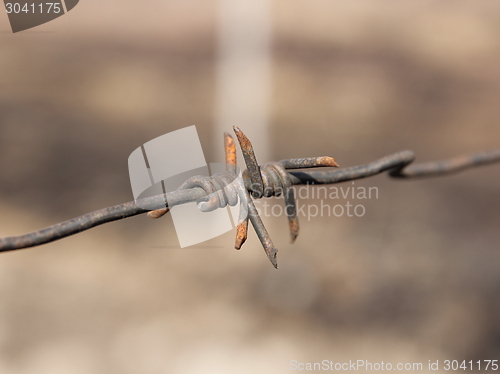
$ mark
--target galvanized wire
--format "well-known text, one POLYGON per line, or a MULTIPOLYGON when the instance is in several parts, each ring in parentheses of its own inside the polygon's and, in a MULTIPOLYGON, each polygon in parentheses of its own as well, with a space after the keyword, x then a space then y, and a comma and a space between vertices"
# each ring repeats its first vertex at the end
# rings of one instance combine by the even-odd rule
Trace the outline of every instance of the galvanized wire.
MULTIPOLYGON (((248 168, 243 175, 248 199, 248 218, 239 221, 235 246, 238 250, 246 239, 247 221, 249 217, 271 262, 276 268, 276 250, 256 210, 251 198, 262 198, 284 194, 287 206, 295 207, 292 185, 334 184, 373 176, 388 171, 391 177, 401 179, 442 176, 462 171, 471 168, 500 162, 500 148, 452 158, 446 160, 417 164, 412 164, 415 158, 413 151, 401 151, 366 164, 342 169, 314 170, 306 170, 312 167, 333 167, 338 166, 332 157, 319 157, 284 160, 259 166, 249 140, 239 129, 234 128, 239 141, 248 168)), ((210 194, 202 184, 190 183, 188 188, 180 189, 167 193, 98 210, 67 221, 62 222, 40 230, 22 235, 0 238, 0 252, 16 250, 44 244, 79 233, 99 225, 145 213, 153 217, 159 217, 176 205, 202 200, 210 194), (167 200, 169 206, 165 206, 167 200)), ((228 164, 228 173, 235 173, 236 155, 234 142, 230 134, 225 134, 226 163, 228 164)), ((292 243, 298 234, 298 221, 294 209, 288 212, 292 243)))

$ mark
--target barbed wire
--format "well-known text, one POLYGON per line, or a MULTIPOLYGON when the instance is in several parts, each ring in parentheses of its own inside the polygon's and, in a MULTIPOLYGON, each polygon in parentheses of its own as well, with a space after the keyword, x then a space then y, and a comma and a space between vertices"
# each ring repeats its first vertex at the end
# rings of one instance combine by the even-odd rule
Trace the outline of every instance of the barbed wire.
POLYGON ((250 141, 239 128, 233 127, 239 142, 247 168, 243 173, 243 184, 236 173, 236 148, 234 140, 228 133, 224 134, 224 141, 226 160, 226 172, 208 177, 196 176, 188 179, 178 190, 102 209, 23 235, 0 238, 0 252, 10 251, 37 246, 70 236, 103 224, 146 213, 152 218, 159 218, 168 212, 173 206, 197 201, 200 210, 209 211, 228 205, 235 206, 240 200, 240 212, 236 233, 235 249, 240 249, 247 237, 248 219, 251 222, 271 263, 277 268, 277 251, 262 221, 252 199, 284 195, 292 244, 300 232, 296 208, 293 185, 335 184, 373 176, 387 171, 392 178, 404 179, 443 176, 479 166, 500 162, 500 149, 489 150, 435 162, 412 164, 415 159, 415 154, 408 150, 395 153, 366 164, 337 170, 332 168, 339 166, 334 159, 327 156, 284 160, 277 162, 272 162, 259 166, 250 141), (329 170, 307 170, 307 168, 329 167, 329 170))

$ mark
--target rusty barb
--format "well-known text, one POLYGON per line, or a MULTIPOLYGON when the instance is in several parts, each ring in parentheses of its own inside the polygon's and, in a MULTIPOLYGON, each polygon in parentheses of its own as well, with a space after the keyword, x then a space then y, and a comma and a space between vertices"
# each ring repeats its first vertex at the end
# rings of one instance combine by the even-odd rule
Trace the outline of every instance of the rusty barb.
MULTIPOLYGON (((286 169, 300 169, 318 167, 339 167, 334 159, 328 156, 283 160, 279 162, 272 162, 259 166, 250 139, 237 127, 233 127, 242 151, 247 169, 243 174, 244 185, 236 186, 236 190, 229 188, 230 193, 238 194, 242 202, 236 232, 235 248, 239 250, 247 238, 248 220, 252 223, 267 256, 275 268, 277 268, 277 251, 267 230, 260 217, 252 199, 284 195, 286 213, 288 218, 291 240, 292 244, 296 239, 299 232, 299 225, 292 181, 286 169), (248 206, 248 211, 244 211, 244 206, 248 206)), ((218 197, 210 201, 210 210, 226 206, 226 200, 231 205, 235 206, 236 200, 231 204, 226 196, 228 189, 220 186, 216 181, 222 179, 227 182, 222 186, 230 187, 237 180, 236 169, 237 161, 235 141, 230 134, 224 133, 224 140, 226 163, 226 175, 215 175, 211 177, 192 177, 178 189, 191 188, 196 186, 201 188, 209 195, 214 195, 215 191, 222 192, 218 197)), ((169 208, 164 208, 147 213, 150 218, 159 218, 167 212, 169 208)))
POLYGON ((243 173, 242 178, 238 177, 236 163, 237 159, 235 142, 230 134, 224 133, 224 141, 226 164, 226 172, 209 177, 195 176, 184 182, 177 190, 143 199, 106 208, 33 232, 18 236, 0 238, 0 252, 21 249, 45 244, 89 229, 102 224, 145 213, 152 218, 159 218, 166 214, 172 206, 196 201, 200 210, 209 211, 229 205, 234 206, 240 201, 240 210, 236 231, 235 248, 239 250, 246 240, 249 220, 254 228, 271 263, 277 269, 277 251, 262 221, 252 200, 283 195, 292 244, 299 234, 299 227, 293 185, 332 184, 369 177, 388 171, 391 177, 402 179, 441 176, 458 172, 469 168, 500 162, 500 149, 485 151, 441 161, 409 165, 416 159, 413 151, 401 151, 364 165, 340 169, 331 169, 339 166, 333 158, 326 156, 306 158, 290 159, 259 165, 256 158, 251 142, 239 128, 233 127, 239 142, 247 168, 243 173), (307 168, 329 167, 325 170, 307 170, 307 168))

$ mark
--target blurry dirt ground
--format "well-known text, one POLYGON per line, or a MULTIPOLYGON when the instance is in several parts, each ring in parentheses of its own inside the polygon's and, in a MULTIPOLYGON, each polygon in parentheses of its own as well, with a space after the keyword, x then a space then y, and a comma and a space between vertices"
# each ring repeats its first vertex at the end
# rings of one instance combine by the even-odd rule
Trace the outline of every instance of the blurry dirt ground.
MULTIPOLYGON (((301 233, 295 245, 289 244, 286 217, 264 218, 279 251, 279 271, 271 268, 253 231, 241 251, 232 250, 233 232, 191 248, 179 249, 170 216, 154 222, 143 216, 112 223, 40 248, 0 254, 0 373, 38 374, 269 373, 290 372, 290 359, 302 362, 364 360, 395 363, 458 360, 500 359, 500 230, 500 166, 491 166, 444 178, 415 181, 390 180, 386 175, 355 182, 354 187, 378 187, 378 200, 338 199, 327 204, 364 204, 367 213, 362 217, 301 217, 301 233)), ((141 2, 85 0, 66 16, 39 28, 11 35, 6 15, 0 15, 0 236, 19 234, 107 206, 132 200, 127 169, 128 154, 139 145, 169 131, 196 124, 208 161, 222 161, 222 137, 219 154, 211 151, 216 87, 216 4, 211 1, 150 1, 145 8, 141 2)), ((280 1, 273 2, 273 92, 270 123, 273 159, 319 155, 333 155, 343 167, 364 163, 398 150, 413 149, 421 162, 500 146, 500 3, 496 1, 280 1)), ((301 204, 321 204, 317 199, 301 200, 301 204)))

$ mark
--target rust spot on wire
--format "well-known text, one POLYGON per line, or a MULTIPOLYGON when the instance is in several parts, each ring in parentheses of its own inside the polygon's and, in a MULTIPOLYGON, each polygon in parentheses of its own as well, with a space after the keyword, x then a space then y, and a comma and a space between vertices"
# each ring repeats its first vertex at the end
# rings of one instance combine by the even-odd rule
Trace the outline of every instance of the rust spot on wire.
POLYGON ((234 140, 230 134, 226 132, 224 135, 225 161, 226 159, 227 168, 228 170, 235 171, 236 169, 229 166, 236 166, 237 164, 236 151, 236 146, 234 140))
POLYGON ((295 241, 298 235, 299 231, 299 224, 298 219, 296 216, 289 219, 289 227, 291 239, 290 242, 293 244, 295 241))
POLYGON ((339 166, 335 159, 331 157, 325 156, 315 157, 294 159, 290 159, 279 161, 286 169, 300 169, 304 168, 325 167, 337 167, 339 166))
POLYGON ((167 207, 165 208, 164 208, 148 212, 147 215, 150 218, 155 218, 153 219, 159 218, 163 216, 167 213, 169 212, 169 208, 167 207))
POLYGON ((235 249, 239 250, 243 244, 244 244, 247 239, 248 221, 247 219, 246 219, 237 225, 236 236, 235 245, 235 249))

